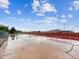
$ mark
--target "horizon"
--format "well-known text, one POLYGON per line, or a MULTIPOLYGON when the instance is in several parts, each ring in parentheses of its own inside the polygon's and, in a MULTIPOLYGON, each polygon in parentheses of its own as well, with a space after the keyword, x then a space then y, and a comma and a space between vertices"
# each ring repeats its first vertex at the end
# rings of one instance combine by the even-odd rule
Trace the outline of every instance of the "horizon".
POLYGON ((78 24, 79 20, 79 15, 78 17, 79 13, 79 0, 63 0, 65 1, 57 0, 0 0, 0 25, 10 26, 9 27, 9 28, 14 27, 18 30, 27 31, 46 31, 56 29, 67 30, 71 30, 75 32, 79 32, 79 22, 78 24))

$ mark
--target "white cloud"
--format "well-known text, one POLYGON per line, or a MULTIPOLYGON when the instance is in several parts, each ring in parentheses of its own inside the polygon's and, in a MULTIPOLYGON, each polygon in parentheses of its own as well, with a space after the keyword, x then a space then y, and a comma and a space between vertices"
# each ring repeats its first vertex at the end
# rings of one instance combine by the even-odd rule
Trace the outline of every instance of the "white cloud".
POLYGON ((22 18, 21 17, 20 21, 24 21, 26 19, 22 18))
POLYGON ((76 9, 74 10, 79 10, 79 0, 73 1, 73 2, 72 6, 76 9))
POLYGON ((12 17, 14 16, 10 17, 8 18, 10 19, 17 19, 17 17, 12 17))
POLYGON ((45 3, 44 5, 43 3, 42 10, 43 13, 48 12, 55 12, 56 14, 57 10, 56 11, 55 6, 50 4, 51 3, 45 3))
POLYGON ((68 20, 69 19, 73 17, 72 14, 67 14, 67 16, 66 16, 63 14, 62 16, 61 14, 60 23, 66 23, 68 20))
POLYGON ((43 13, 36 13, 37 16, 45 16, 45 14, 43 13))
POLYGON ((17 13, 20 15, 23 13, 19 10, 17 10, 17 13))
POLYGON ((72 5, 71 7, 70 5, 69 10, 72 11, 73 9, 72 5))
POLYGON ((7 10, 3 11, 7 14, 10 14, 10 11, 7 10))
POLYGON ((9 7, 9 3, 10 5, 9 0, 0 0, 0 8, 4 9, 8 9, 9 7))
POLYGON ((55 12, 56 14, 57 11, 54 5, 49 3, 47 0, 42 0, 44 1, 38 0, 33 0, 32 8, 34 13, 36 13, 36 15, 40 16, 44 16, 46 12, 55 12))
POLYGON ((24 18, 20 18, 20 22, 21 21, 25 23, 26 23, 26 22, 30 24, 30 23, 34 23, 33 22, 30 18, 26 19, 24 18))
POLYGON ((32 20, 30 19, 26 19, 27 22, 32 22, 32 20))
POLYGON ((68 17, 71 18, 72 18, 72 14, 68 14, 68 17))
POLYGON ((40 4, 39 0, 33 0, 33 2, 32 7, 34 12, 37 12, 40 5, 40 4))
POLYGON ((61 23, 66 23, 68 21, 65 19, 61 19, 61 23))
POLYGON ((45 3, 49 0, 40 0, 41 3, 45 3))
POLYGON ((24 6, 26 9, 27 5, 27 4, 25 4, 24 6))
POLYGON ((65 18, 65 15, 61 15, 61 18, 65 18))
POLYGON ((55 17, 47 17, 46 19, 46 23, 49 24, 53 24, 57 22, 59 20, 55 17))
POLYGON ((43 20, 39 20, 35 21, 35 23, 40 24, 49 25, 54 24, 59 20, 57 18, 53 17, 47 17, 43 20))
POLYGON ((65 14, 61 15, 61 19, 68 19, 73 17, 72 14, 63 15, 65 14))

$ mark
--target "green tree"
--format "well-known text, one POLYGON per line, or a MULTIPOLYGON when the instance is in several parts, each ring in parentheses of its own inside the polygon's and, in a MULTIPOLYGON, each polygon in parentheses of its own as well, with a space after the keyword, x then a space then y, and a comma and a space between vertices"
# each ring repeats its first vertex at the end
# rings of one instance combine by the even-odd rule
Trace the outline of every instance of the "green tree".
POLYGON ((9 32, 8 26, 6 26, 0 25, 0 31, 4 31, 9 32))
POLYGON ((10 31, 10 34, 15 34, 16 32, 16 30, 13 26, 10 31))

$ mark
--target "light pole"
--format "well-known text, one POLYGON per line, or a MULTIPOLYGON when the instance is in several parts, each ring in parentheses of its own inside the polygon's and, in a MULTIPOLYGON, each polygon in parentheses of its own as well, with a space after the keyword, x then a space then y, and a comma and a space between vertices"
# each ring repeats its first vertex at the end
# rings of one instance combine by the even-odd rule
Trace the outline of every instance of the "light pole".
POLYGON ((66 19, 62 19, 63 29, 65 32, 65 28, 67 20, 66 19))

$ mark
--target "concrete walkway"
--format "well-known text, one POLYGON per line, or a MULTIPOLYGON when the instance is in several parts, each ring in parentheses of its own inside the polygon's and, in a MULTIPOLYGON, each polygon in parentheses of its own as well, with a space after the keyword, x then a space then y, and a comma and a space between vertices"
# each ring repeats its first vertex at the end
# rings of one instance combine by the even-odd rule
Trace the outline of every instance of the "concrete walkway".
POLYGON ((50 59, 79 59, 79 52, 78 54, 79 50, 78 42, 77 41, 77 45, 72 44, 74 45, 67 43, 69 44, 60 42, 56 41, 58 40, 53 41, 55 40, 52 41, 48 39, 56 39, 54 38, 45 37, 37 36, 33 36, 33 35, 29 37, 28 35, 20 35, 20 36, 15 38, 15 40, 11 40, 11 39, 10 37, 5 50, 2 54, 1 53, 2 59, 47 59, 45 58, 50 59))

